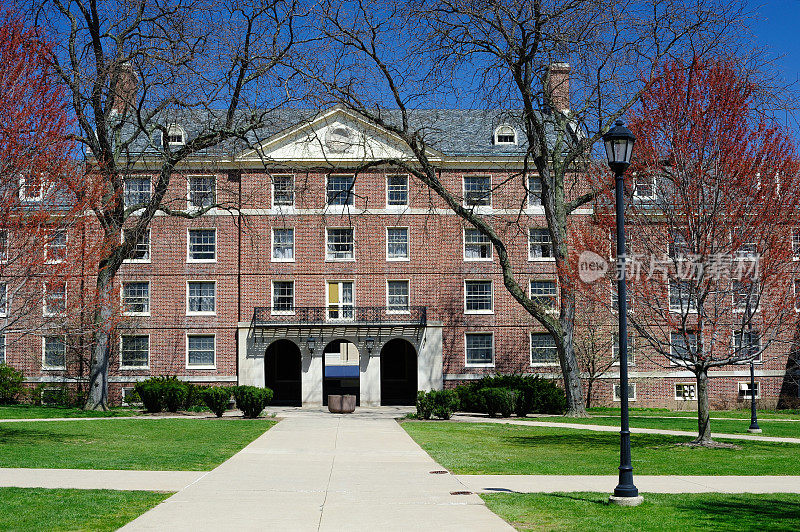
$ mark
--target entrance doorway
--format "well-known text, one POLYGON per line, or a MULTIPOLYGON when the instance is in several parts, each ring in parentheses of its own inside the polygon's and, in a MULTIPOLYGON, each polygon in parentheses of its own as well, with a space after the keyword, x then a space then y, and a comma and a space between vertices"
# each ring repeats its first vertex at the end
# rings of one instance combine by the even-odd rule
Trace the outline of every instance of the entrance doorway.
POLYGON ((300 406, 302 402, 301 391, 301 353, 299 347, 289 340, 282 339, 276 341, 269 345, 265 353, 265 385, 275 393, 271 404, 287 406, 300 406))
POLYGON ((336 340, 328 343, 323 351, 324 374, 323 381, 323 405, 327 405, 328 395, 332 394, 351 395, 356 395, 356 405, 360 404, 359 353, 355 344, 346 340, 336 340))
POLYGON ((385 344, 381 351, 381 405, 387 406, 396 405, 411 406, 415 404, 418 384, 417 379, 417 354, 415 348, 409 341, 400 338, 391 340, 385 344))

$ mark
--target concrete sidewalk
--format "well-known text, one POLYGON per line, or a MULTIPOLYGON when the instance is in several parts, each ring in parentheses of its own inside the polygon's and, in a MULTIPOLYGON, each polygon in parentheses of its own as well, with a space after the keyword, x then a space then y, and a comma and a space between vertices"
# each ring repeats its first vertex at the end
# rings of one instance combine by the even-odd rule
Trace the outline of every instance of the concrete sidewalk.
MULTIPOLYGON (((800 493, 800 476, 670 476, 636 475, 633 480, 641 493, 800 493)), ((456 478, 470 491, 481 493, 544 493, 581 491, 611 493, 618 482, 618 476, 592 475, 568 475, 562 476, 540 475, 457 475, 456 478)))
POLYGON ((0 468, 0 487, 87 489, 133 490, 173 492, 183 489, 208 473, 201 471, 157 471, 111 470, 53 469, 9 468, 0 468))
POLYGON ((510 526, 487 509, 478 495, 450 494, 466 489, 453 475, 430 473, 443 469, 421 449, 393 419, 370 416, 338 416, 326 413, 303 413, 286 418, 225 463, 127 525, 123 530, 349 530, 511 530, 510 526))
MULTIPOLYGON (((617 426, 597 425, 578 423, 536 421, 532 418, 515 419, 505 418, 492 418, 480 416, 457 414, 451 418, 452 421, 470 423, 493 423, 554 428, 561 428, 607 432, 617 432, 621 429, 617 426)), ((800 438, 763 436, 752 434, 738 434, 712 433, 712 437, 716 439, 750 440, 777 443, 787 443, 800 444, 800 438)), ((630 432, 634 434, 654 434, 696 437, 698 432, 676 430, 639 428, 630 427, 630 432)))

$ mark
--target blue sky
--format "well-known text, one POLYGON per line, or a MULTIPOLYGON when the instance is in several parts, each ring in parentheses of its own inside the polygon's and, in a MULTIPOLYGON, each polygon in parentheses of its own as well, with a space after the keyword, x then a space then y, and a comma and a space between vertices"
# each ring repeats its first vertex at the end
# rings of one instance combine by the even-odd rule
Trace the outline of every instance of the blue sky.
MULTIPOLYGON (((775 58, 775 66, 778 70, 778 74, 784 82, 793 83, 795 92, 800 92, 800 0, 774 0, 767 2, 751 2, 752 7, 756 14, 752 27, 756 40, 768 48, 770 56, 775 58)), ((800 117, 796 112, 794 118, 787 117, 792 128, 795 132, 796 136, 800 137, 800 117)))

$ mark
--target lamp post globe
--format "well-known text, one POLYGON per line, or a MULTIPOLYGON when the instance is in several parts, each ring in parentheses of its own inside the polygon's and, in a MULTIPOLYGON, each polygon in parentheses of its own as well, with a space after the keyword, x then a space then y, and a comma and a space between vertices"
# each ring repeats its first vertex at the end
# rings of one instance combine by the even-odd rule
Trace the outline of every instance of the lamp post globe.
POLYGON ((641 503, 642 499, 633 481, 631 458, 628 401, 629 400, 628 369, 627 299, 625 274, 626 268, 624 221, 624 172, 629 167, 636 137, 626 128, 621 120, 617 120, 615 126, 602 137, 609 166, 615 174, 617 249, 616 265, 617 283, 619 365, 620 369, 620 392, 621 414, 619 482, 609 500, 613 503, 625 506, 635 506, 641 503))

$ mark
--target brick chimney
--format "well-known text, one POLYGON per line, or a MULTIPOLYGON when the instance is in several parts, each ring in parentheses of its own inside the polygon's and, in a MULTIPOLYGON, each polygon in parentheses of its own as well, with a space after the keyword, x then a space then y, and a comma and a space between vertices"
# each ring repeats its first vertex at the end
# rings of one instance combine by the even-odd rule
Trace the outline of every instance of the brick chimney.
POLYGON ((112 106, 112 113, 121 113, 132 103, 136 93, 139 79, 130 62, 125 62, 118 66, 112 75, 111 84, 113 86, 116 80, 116 86, 113 97, 112 106))
POLYGON ((547 89, 553 103, 554 109, 560 112, 564 112, 569 111, 570 105, 570 72, 571 66, 567 63, 559 63, 550 63, 549 70, 548 85, 547 89))

